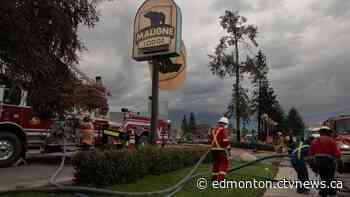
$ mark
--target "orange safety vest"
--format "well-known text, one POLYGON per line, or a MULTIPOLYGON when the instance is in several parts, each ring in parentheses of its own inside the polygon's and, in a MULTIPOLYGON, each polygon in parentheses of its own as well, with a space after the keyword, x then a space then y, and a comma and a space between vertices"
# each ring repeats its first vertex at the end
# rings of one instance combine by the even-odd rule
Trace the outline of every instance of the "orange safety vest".
POLYGON ((93 127, 92 123, 84 123, 83 126, 82 131, 81 129, 82 133, 82 144, 93 145, 93 127))
POLYGON ((135 148, 136 139, 135 132, 132 130, 130 133, 128 147, 131 148, 135 148))
POLYGON ((219 128, 212 129, 211 136, 212 139, 211 144, 211 149, 214 150, 225 150, 225 148, 229 147, 229 141, 227 133, 225 128, 221 127, 217 127, 219 128))
POLYGON ((136 140, 135 141, 135 136, 136 135, 132 134, 130 136, 130 144, 135 144, 136 140))

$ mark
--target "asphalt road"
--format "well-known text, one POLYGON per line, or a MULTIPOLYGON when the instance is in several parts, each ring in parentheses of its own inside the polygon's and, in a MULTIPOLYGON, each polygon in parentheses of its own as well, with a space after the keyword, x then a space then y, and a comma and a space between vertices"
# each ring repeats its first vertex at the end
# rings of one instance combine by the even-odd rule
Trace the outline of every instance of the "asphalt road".
MULTIPOLYGON (((24 165, 16 167, 0 168, 0 190, 7 190, 17 188, 31 187, 38 186, 47 185, 51 176, 57 169, 62 155, 58 154, 44 155, 35 154, 28 157, 28 165, 24 165)), ((68 162, 63 170, 61 174, 57 179, 57 181, 64 182, 72 180, 73 174, 73 168, 68 162)))

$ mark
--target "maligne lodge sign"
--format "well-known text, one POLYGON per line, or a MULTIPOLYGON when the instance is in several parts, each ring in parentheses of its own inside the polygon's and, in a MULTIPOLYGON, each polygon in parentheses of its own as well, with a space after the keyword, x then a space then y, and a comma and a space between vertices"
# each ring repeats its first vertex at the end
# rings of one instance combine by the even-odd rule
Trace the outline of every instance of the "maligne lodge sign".
POLYGON ((182 19, 180 10, 173 0, 146 0, 138 10, 135 18, 134 27, 133 58, 138 61, 142 61, 151 60, 154 56, 172 57, 180 56, 181 50, 182 32, 181 25, 182 19))

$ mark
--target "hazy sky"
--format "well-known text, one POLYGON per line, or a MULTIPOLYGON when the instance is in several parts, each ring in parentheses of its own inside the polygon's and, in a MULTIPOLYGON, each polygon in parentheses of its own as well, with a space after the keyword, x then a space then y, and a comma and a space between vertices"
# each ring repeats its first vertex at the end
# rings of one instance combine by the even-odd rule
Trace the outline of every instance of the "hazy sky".
MULTIPOLYGON (((214 117, 224 111, 230 99, 232 88, 232 80, 221 80, 211 74, 208 67, 208 54, 212 53, 222 33, 218 18, 226 10, 239 11, 241 15, 246 16, 249 23, 257 25, 259 31, 258 38, 259 48, 267 54, 272 84, 284 109, 288 110, 292 106, 296 106, 307 120, 317 121, 333 113, 345 113, 350 111, 350 52, 349 44, 350 40, 350 0, 344 0, 179 0, 175 2, 181 7, 183 16, 183 37, 188 51, 188 59, 187 82, 176 92, 161 92, 161 99, 170 101, 169 108, 177 116, 192 111, 196 112, 203 120, 207 117, 214 117)), ((101 14, 101 20, 94 29, 81 29, 80 35, 88 50, 81 55, 81 69, 91 76, 98 75, 102 76, 106 85, 113 95, 110 99, 110 105, 113 111, 119 111, 121 107, 128 107, 134 110, 143 111, 147 109, 147 98, 150 93, 150 72, 147 64, 136 62, 131 58, 133 23, 134 16, 138 7, 144 0, 115 0, 111 2, 106 1, 99 6, 101 14)))

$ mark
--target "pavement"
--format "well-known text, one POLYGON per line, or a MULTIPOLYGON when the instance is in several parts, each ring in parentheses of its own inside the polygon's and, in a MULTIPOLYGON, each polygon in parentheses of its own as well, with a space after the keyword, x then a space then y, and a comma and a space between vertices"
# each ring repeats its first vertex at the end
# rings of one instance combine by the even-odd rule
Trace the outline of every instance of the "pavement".
MULTIPOLYGON (((49 184, 49 180, 52 175, 57 169, 61 161, 62 157, 62 153, 58 153, 46 154, 43 155, 38 152, 32 151, 34 152, 29 153, 27 159, 28 165, 24 165, 16 167, 0 168, 0 191, 10 190, 18 188, 30 188, 48 185, 49 184)), ((58 178, 57 177, 57 182, 64 183, 73 181, 74 170, 70 163, 70 159, 72 152, 67 157, 65 166, 62 172, 58 178)), ((233 149, 232 154, 232 158, 239 158, 240 154, 248 152, 251 153, 251 151, 242 149, 233 149)))
MULTIPOLYGON (((49 184, 49 180, 52 175, 57 169, 60 163, 60 158, 62 155, 55 154, 53 155, 48 155, 41 157, 38 155, 29 156, 28 161, 29 165, 24 165, 16 167, 0 168, 0 191, 16 189, 17 188, 30 188, 35 187, 44 186, 49 184), (47 158, 49 158, 50 163, 45 163, 47 158)), ((57 177, 57 182, 64 183, 72 181, 73 177, 74 169, 69 163, 65 166, 61 173, 59 177, 57 177)))
MULTIPOLYGON (((291 188, 285 189, 267 189, 263 197, 303 197, 307 196, 314 197, 318 197, 318 190, 314 189, 311 190, 309 194, 300 194, 296 192, 296 189, 291 188)), ((288 161, 282 161, 280 168, 279 166, 279 171, 275 178, 277 180, 284 180, 282 179, 291 180, 297 180, 297 175, 293 168, 290 166, 290 162, 288 161)), ((350 174, 343 174, 341 175, 337 175, 341 180, 345 181, 343 185, 348 185, 350 184, 349 180, 350 174)), ((319 178, 314 174, 310 168, 309 171, 309 176, 310 180, 319 180, 319 178)), ((350 195, 349 193, 338 192, 338 197, 349 197, 350 195)))
MULTIPOLYGON (((267 189, 263 197, 297 197, 314 196, 318 196, 317 191, 311 191, 309 195, 302 194, 298 194, 295 190, 295 189, 290 188, 286 189, 284 188, 282 189, 267 189)), ((275 178, 277 180, 281 180, 286 179, 292 181, 298 180, 297 179, 297 175, 293 168, 290 166, 290 162, 288 161, 283 161, 281 164, 282 167, 279 167, 279 169, 278 173, 275 178)), ((317 179, 314 173, 310 170, 309 169, 309 173, 310 179, 314 180, 317 179)))
MULTIPOLYGON (((318 194, 318 190, 314 189, 307 195, 303 194, 296 193, 296 189, 290 188, 286 189, 267 189, 263 197, 303 197, 307 196, 314 197, 320 196, 318 194)), ((281 162, 279 168, 278 174, 276 175, 275 180, 284 180, 282 179, 291 180, 297 180, 297 175, 295 171, 291 165, 289 158, 281 160, 282 159, 274 159, 281 162)), ((254 153, 253 151, 245 149, 241 149, 233 148, 231 152, 232 159, 233 158, 239 158, 239 155, 246 153, 252 154, 259 158, 273 154, 273 153, 269 152, 259 151, 258 153, 254 153)), ((350 173, 345 173, 341 175, 338 174, 336 175, 338 180, 342 180, 345 188, 350 188, 350 173)), ((309 171, 309 176, 310 180, 319 180, 315 173, 314 174, 310 168, 309 171)), ((350 195, 349 193, 338 193, 338 197, 349 197, 350 195)), ((272 162, 270 161, 272 160, 268 161, 266 162, 272 162)))

